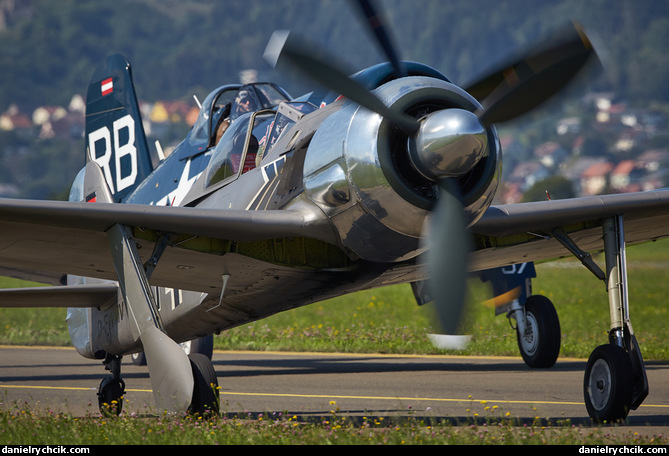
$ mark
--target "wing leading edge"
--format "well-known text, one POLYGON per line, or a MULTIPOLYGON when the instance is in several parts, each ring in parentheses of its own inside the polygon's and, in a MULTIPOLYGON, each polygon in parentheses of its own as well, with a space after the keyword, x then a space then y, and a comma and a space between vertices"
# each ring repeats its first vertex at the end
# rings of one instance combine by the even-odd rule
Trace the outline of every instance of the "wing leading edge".
MULTIPOLYGON (((219 269, 212 266, 230 267, 222 258, 221 251, 208 245, 217 242, 238 243, 291 238, 307 238, 334 245, 337 241, 325 219, 312 214, 293 211, 258 211, 224 210, 117 204, 43 201, 0 199, 0 266, 70 274, 116 280, 105 230, 117 223, 132 227, 146 247, 141 255, 147 260, 160 233, 173 235, 180 240, 152 277, 157 285, 208 292, 215 290, 220 278, 219 269), (205 245, 180 241, 195 238, 205 239, 210 244, 205 245), (151 236, 141 237, 143 231, 150 232, 151 236)), ((669 236, 669 189, 650 192, 611 195, 491 207, 471 229, 475 239, 476 249, 472 256, 471 269, 480 270, 529 261, 543 261, 565 256, 568 252, 555 238, 555 230, 561 230, 569 234, 583 251, 594 251, 602 249, 602 223, 605 218, 624 215, 626 238, 629 243, 650 241, 669 236)))
POLYGON ((183 207, 116 204, 4 199, 0 199, 0 226, 9 223, 18 223, 33 226, 40 225, 44 227, 45 240, 49 240, 49 229, 65 228, 93 232, 103 232, 116 223, 127 226, 226 239, 243 242, 286 236, 302 236, 306 234, 325 241, 331 238, 330 230, 321 230, 323 220, 293 211, 259 211, 202 209, 183 207))
POLYGON ((0 199, 0 265, 5 267, 76 275, 117 281, 106 232, 114 224, 123 224, 138 234, 137 242, 142 244, 141 254, 144 261, 150 257, 158 236, 169 235, 179 243, 178 248, 170 248, 154 273, 157 285, 191 290, 191 283, 198 291, 212 291, 220 280, 220 272, 214 273, 212 266, 222 261, 220 251, 214 246, 203 246, 204 241, 209 243, 252 242, 275 239, 307 236, 327 243, 332 237, 330 229, 314 216, 293 211, 255 211, 199 209, 193 208, 115 204, 0 199), (188 247, 193 243, 198 244, 193 249, 188 247))
POLYGON ((473 256, 472 263, 474 269, 485 269, 530 261, 550 260, 564 256, 569 253, 556 239, 556 231, 567 232, 582 251, 602 250, 602 224, 607 218, 622 215, 624 219, 626 241, 630 244, 660 239, 669 236, 669 189, 645 192, 608 195, 497 206, 492 206, 471 229, 476 238, 477 248, 473 256))

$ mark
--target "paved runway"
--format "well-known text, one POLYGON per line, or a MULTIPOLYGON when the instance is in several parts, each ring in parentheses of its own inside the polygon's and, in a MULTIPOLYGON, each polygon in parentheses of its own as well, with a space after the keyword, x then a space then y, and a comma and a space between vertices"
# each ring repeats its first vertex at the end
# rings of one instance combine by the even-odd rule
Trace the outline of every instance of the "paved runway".
MULTIPOLYGON (((420 415, 451 418, 462 422, 471 417, 488 418, 508 415, 523 420, 531 421, 537 418, 555 423, 569 418, 573 424, 591 424, 581 397, 585 360, 560 360, 551 370, 528 369, 520 358, 480 357, 424 357, 373 355, 313 354, 237 352, 215 352, 213 360, 221 388, 222 409, 227 412, 256 415, 280 413, 304 416, 328 415, 334 411, 340 415, 375 416, 390 415, 397 416, 420 415)), ((107 373, 100 362, 83 358, 72 349, 0 347, 0 402, 26 401, 37 407, 66 411, 79 415, 97 412, 97 386, 107 373)), ((656 434, 669 431, 669 362, 647 362, 650 394, 642 406, 631 412, 626 426, 642 427, 656 434)), ((129 413, 145 414, 155 412, 147 368, 123 362, 122 373, 126 386, 124 410, 129 413)))

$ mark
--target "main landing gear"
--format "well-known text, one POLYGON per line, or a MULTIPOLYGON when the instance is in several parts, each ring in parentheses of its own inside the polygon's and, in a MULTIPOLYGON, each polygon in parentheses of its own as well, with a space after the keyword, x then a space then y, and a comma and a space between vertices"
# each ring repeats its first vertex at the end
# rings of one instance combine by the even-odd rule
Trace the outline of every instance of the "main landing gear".
MULTIPOLYGON (((175 413, 187 411, 197 413, 218 412, 218 383, 214 369, 209 357, 198 353, 188 355, 183 348, 167 335, 153 294, 148 279, 163 250, 165 242, 158 242, 151 258, 146 266, 142 264, 130 230, 124 226, 118 224, 111 227, 107 233, 113 259, 127 311, 124 315, 135 339, 141 342, 145 355, 157 409, 175 413)), ((108 355, 104 366, 113 373, 101 383, 98 394, 100 406, 103 413, 121 413, 125 386, 120 377, 120 356, 108 355)))
POLYGON ((513 302, 507 316, 516 320, 516 331, 518 346, 522 357, 527 366, 534 368, 545 368, 552 367, 558 358, 561 342, 561 331, 558 316, 553 304, 547 297, 540 295, 531 295, 525 300, 525 305, 521 306, 517 300, 513 302))
MULTIPOLYGON (((192 396, 187 412, 193 414, 218 414, 220 409, 219 390, 218 379, 209 355, 203 353, 191 352, 188 356, 190 363, 194 382, 192 396)), ((99 408, 103 415, 118 415, 122 412, 125 389, 125 384, 120 375, 121 357, 108 355, 104 362, 105 368, 112 373, 102 380, 97 393, 99 408)))
MULTIPOLYGON (((170 413, 218 411, 218 382, 210 359, 200 354, 187 355, 181 346, 168 335, 153 293, 149 280, 169 242, 169 234, 162 234, 156 243, 150 259, 143 264, 130 227, 117 223, 107 229, 106 234, 123 301, 117 324, 135 342, 140 342, 145 353, 156 409, 170 413)), ((101 412, 120 414, 122 407, 125 385, 120 375, 121 357, 108 352, 104 365, 112 374, 101 382, 98 393, 101 412)), ((113 199, 102 170, 95 161, 89 161, 86 166, 84 188, 87 194, 95 194, 98 202, 112 203, 113 199)))
POLYGON ((644 364, 630 320, 623 217, 617 216, 604 221, 603 233, 606 268, 606 274, 593 262, 589 254, 580 250, 563 231, 554 230, 552 235, 569 250, 597 277, 606 282, 609 301, 610 321, 609 342, 594 349, 587 363, 583 383, 583 391, 586 408, 592 420, 600 423, 624 420, 630 411, 638 408, 648 394, 648 384, 644 364))
POLYGON ((519 350, 526 365, 533 368, 548 368, 553 366, 558 358, 561 342, 561 332, 559 319, 554 305, 547 297, 540 295, 532 295, 531 279, 537 275, 533 263, 530 262, 479 272, 481 280, 490 282, 492 287, 495 298, 491 300, 496 316, 505 313, 516 333, 519 350))
MULTIPOLYGON (((648 394, 648 384, 643 359, 630 321, 623 216, 617 216, 604 220, 603 233, 606 272, 602 271, 587 252, 582 251, 564 231, 555 228, 551 234, 589 270, 599 279, 606 283, 609 300, 610 326, 608 343, 597 347, 592 353, 587 363, 583 383, 584 402, 589 415, 593 421, 601 423, 624 420, 630 411, 638 408, 648 394)), ((509 318, 515 319, 518 344, 522 358, 528 366, 541 368, 550 367, 556 362, 561 342, 559 321, 553 305, 545 296, 534 295, 528 297, 523 306, 520 299, 516 299, 508 307, 500 308, 497 312, 506 311, 509 318)), ((525 280, 528 292, 521 288, 526 294, 530 294, 529 281, 534 272, 523 270, 529 262, 501 272, 506 275, 503 289, 507 290, 525 280)))

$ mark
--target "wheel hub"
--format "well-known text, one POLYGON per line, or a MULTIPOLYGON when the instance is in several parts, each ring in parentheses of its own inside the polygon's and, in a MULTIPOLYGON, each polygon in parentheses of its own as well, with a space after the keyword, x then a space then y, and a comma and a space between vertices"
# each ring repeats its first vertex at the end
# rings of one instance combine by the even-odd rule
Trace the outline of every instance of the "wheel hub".
POLYGON ((608 403, 611 392, 611 374, 609 366, 604 360, 599 359, 594 364, 591 371, 588 392, 593 406, 596 410, 600 411, 604 409, 608 403))
POLYGON ((538 340, 536 328, 537 324, 536 320, 532 314, 529 311, 526 315, 526 327, 520 340, 523 346, 523 350, 530 356, 534 354, 537 350, 538 340))

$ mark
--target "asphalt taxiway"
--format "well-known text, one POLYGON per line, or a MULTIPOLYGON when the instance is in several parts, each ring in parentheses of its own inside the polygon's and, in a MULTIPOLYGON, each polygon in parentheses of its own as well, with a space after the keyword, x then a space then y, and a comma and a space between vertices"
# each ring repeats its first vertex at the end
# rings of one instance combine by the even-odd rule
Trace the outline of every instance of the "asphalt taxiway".
MULTIPOLYGON (((257 352, 215 352, 213 360, 220 385, 222 410, 230 414, 253 415, 291 414, 304 417, 336 414, 355 416, 423 416, 452 419, 454 423, 464 423, 468 420, 512 417, 525 422, 537 420, 555 424, 568 420, 574 425, 590 425, 583 401, 582 388, 585 360, 560 359, 552 369, 529 369, 520 358, 439 356, 408 356, 257 352)), ((0 400, 5 408, 24 401, 35 407, 83 415, 98 412, 96 391, 101 380, 107 373, 100 362, 83 358, 70 348, 0 347, 0 400)), ((641 427, 656 434, 669 432, 669 362, 650 362, 646 365, 650 392, 644 403, 630 414, 626 426, 641 427)), ((142 415, 156 413, 147 367, 132 365, 129 360, 122 365, 122 376, 126 384, 125 413, 142 415)))

